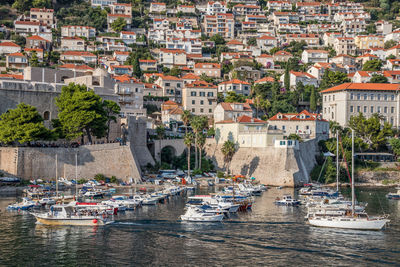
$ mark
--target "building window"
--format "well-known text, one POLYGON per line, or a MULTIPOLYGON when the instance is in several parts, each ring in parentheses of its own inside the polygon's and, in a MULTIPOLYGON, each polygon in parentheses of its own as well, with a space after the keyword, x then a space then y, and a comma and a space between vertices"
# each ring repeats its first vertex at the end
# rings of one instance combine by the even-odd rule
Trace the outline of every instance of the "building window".
POLYGON ((285 125, 283 125, 282 128, 283 131, 285 131, 285 125))
POLYGON ((195 91, 191 91, 191 96, 196 96, 196 92, 195 91))
POLYGON ((333 101, 335 101, 335 95, 333 95, 333 101))
POLYGON ((394 120, 392 116, 390 119, 390 124, 394 125, 392 124, 394 124, 394 120))
POLYGON ((367 113, 367 106, 364 106, 363 111, 365 113, 367 113))
POLYGON ((391 113, 394 113, 394 107, 391 107, 391 113))
POLYGON ((195 105, 195 100, 192 100, 192 105, 195 105))
POLYGON ((367 100, 367 94, 364 94, 364 100, 367 100))
POLYGON ((384 107, 384 113, 387 113, 388 112, 388 108, 386 107, 384 107))
POLYGON ((209 109, 209 113, 212 113, 212 109, 209 109))
POLYGON ((360 110, 360 106, 357 106, 357 111, 358 113, 362 110, 360 110))
POLYGON ((353 113, 354 112, 353 107, 354 106, 350 106, 350 112, 353 113))
POLYGON ((388 99, 387 95, 385 93, 384 98, 384 100, 387 101, 388 99))
MULTIPOLYGON (((381 100, 381 95, 379 93, 377 96, 378 101, 379 100, 381 100)), ((378 107, 378 109, 379 109, 379 108, 378 107)))
POLYGON ((357 94, 357 100, 360 100, 360 94, 357 94))
POLYGON ((44 120, 46 121, 50 119, 50 112, 49 111, 45 111, 43 117, 44 120))
POLYGON ((370 108, 370 113, 373 113, 374 111, 374 107, 372 105, 370 108))
POLYGON ((203 96, 205 96, 205 92, 199 92, 199 96, 205 97, 203 96))
POLYGON ((204 109, 202 107, 200 110, 200 113, 204 113, 204 109))
POLYGON ((377 108, 377 112, 380 113, 381 113, 381 107, 379 105, 377 108))
POLYGON ((325 95, 324 97, 324 101, 326 102, 327 101, 327 97, 325 95))
POLYGON ((395 97, 394 95, 391 95, 391 100, 394 101, 395 97))
POLYGON ((370 100, 374 100, 374 94, 371 94, 370 96, 370 100))
POLYGON ((212 105, 212 101, 208 101, 208 104, 211 105, 212 105))
POLYGON ((192 108, 192 113, 195 113, 195 108, 192 108))
POLYGON ((350 99, 353 100, 354 98, 354 96, 352 92, 350 95, 350 99))
POLYGON ((170 83, 166 83, 165 86, 170 86, 170 83))
POLYGON ((299 128, 298 124, 297 126, 296 124, 296 130, 300 129, 299 128))
POLYGON ((200 105, 204 105, 204 101, 202 99, 200 102, 200 105))
POLYGON ((334 119, 334 112, 331 113, 331 118, 334 119))

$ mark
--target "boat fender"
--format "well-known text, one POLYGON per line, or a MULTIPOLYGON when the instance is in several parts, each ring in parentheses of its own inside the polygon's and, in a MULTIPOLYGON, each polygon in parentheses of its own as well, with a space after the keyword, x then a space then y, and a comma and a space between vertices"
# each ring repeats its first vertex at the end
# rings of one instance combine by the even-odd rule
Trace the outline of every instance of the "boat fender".
POLYGON ((97 224, 98 220, 97 219, 93 219, 92 223, 93 222, 95 224, 97 224))

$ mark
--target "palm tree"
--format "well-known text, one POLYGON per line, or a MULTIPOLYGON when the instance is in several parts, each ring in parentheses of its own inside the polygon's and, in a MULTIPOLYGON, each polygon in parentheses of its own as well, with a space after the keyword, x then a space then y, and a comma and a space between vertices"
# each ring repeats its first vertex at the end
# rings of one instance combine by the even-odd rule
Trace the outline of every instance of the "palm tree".
POLYGON ((185 135, 187 132, 187 128, 190 121, 192 117, 192 115, 189 110, 185 110, 184 112, 183 110, 182 119, 183 123, 185 126, 185 135))
POLYGON ((184 137, 184 144, 186 145, 187 149, 187 155, 188 173, 188 177, 190 177, 190 156, 191 148, 193 141, 194 137, 193 133, 189 132, 190 133, 186 133, 184 137))
POLYGON ((229 140, 228 140, 226 141, 225 141, 221 149, 222 154, 223 152, 224 158, 224 162, 226 165, 227 170, 227 174, 229 174, 229 168, 230 162, 231 162, 233 157, 236 152, 236 146, 234 142, 229 140))
POLYGON ((199 133, 198 137, 198 141, 197 143, 199 151, 199 168, 201 171, 202 167, 202 149, 203 149, 206 142, 206 136, 203 132, 199 133))
POLYGON ((195 167, 193 168, 197 169, 198 167, 198 143, 197 145, 198 139, 198 134, 203 128, 203 124, 200 116, 195 116, 191 119, 190 123, 194 133, 195 140, 195 167))

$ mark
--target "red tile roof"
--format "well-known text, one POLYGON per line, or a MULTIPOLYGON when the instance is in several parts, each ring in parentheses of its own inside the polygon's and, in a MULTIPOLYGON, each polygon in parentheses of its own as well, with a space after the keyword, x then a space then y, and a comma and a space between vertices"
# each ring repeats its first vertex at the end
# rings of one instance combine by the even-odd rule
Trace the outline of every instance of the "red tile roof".
POLYGON ((207 69, 210 64, 211 66, 211 68, 216 68, 220 69, 221 67, 221 65, 217 63, 209 63, 205 62, 207 63, 196 63, 194 67, 197 68, 204 68, 205 66, 207 69))
POLYGON ((250 85, 250 83, 243 81, 242 81, 238 79, 232 79, 234 80, 226 81, 222 82, 217 85, 230 84, 239 84, 250 85))
POLYGON ((243 106, 243 110, 239 110, 242 111, 252 111, 252 110, 249 104, 247 103, 229 103, 223 102, 221 103, 220 103, 222 108, 227 111, 233 111, 234 109, 234 105, 241 105, 243 106))
POLYGON ((34 35, 26 38, 28 40, 36 40, 49 42, 51 42, 37 35, 34 35))
POLYGON ((20 46, 12 42, 2 42, 1 41, 0 46, 15 47, 20 47, 20 46))
POLYGON ((326 93, 342 91, 349 90, 361 90, 382 91, 396 91, 400 90, 400 84, 396 84, 376 83, 345 83, 340 85, 329 88, 322 91, 320 92, 322 93, 326 93))
POLYGON ((215 88, 216 90, 217 86, 214 85, 201 80, 198 80, 186 85, 186 87, 191 88, 215 88))
POLYGON ((323 119, 321 114, 311 113, 306 110, 304 110, 297 114, 295 113, 278 113, 269 119, 269 121, 318 121, 327 121, 323 119))

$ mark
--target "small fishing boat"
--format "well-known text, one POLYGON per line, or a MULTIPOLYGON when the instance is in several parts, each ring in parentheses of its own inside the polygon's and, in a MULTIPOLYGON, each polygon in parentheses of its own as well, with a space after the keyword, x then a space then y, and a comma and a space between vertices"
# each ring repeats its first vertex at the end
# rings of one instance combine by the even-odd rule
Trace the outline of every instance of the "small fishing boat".
POLYGON ((275 203, 277 205, 294 206, 300 205, 301 202, 298 200, 291 198, 293 197, 289 195, 285 195, 281 200, 278 196, 278 198, 276 198, 275 203))
POLYGON ((107 214, 81 210, 76 210, 74 206, 60 205, 53 205, 48 213, 31 213, 36 219, 38 223, 48 225, 60 225, 65 226, 69 225, 78 226, 99 226, 108 224, 112 222, 107 214))
POLYGON ((389 199, 398 200, 400 200, 400 187, 396 188, 397 190, 397 192, 395 193, 389 193, 385 196, 389 199))
POLYGON ((188 207, 186 212, 183 216, 182 214, 181 217, 182 221, 201 222, 221 222, 224 216, 223 214, 218 214, 206 212, 200 209, 201 208, 192 207, 188 207))
POLYGON ((22 202, 18 202, 13 204, 8 205, 7 208, 9 210, 27 210, 36 207, 38 207, 40 204, 36 202, 31 200, 30 198, 24 197, 22 200, 22 202))

